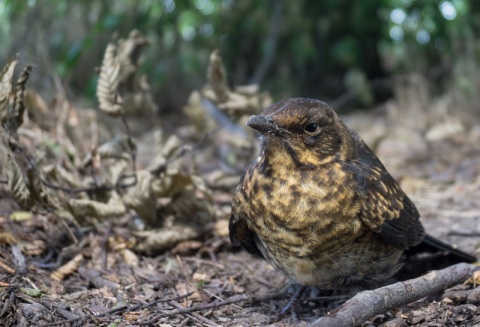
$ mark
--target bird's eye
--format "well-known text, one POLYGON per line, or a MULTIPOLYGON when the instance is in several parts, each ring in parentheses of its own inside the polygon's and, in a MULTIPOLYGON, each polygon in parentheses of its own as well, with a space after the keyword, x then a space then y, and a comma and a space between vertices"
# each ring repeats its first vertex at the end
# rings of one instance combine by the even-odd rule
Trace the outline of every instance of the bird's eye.
POLYGON ((317 122, 312 122, 308 124, 304 127, 305 132, 312 134, 317 132, 319 128, 317 122))

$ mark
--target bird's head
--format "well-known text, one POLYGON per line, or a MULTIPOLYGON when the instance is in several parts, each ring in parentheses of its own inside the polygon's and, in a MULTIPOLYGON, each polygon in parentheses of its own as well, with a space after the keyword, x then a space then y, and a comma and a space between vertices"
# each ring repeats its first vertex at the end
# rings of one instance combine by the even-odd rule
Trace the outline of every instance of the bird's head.
POLYGON ((252 116, 247 120, 247 125, 261 133, 262 146, 261 144, 262 156, 270 157, 270 160, 281 160, 285 165, 286 161, 281 157, 289 156, 295 165, 304 168, 312 168, 336 160, 346 159, 349 155, 347 144, 353 140, 348 128, 341 121, 332 108, 322 101, 302 98, 292 98, 283 100, 272 105, 266 109, 259 115, 252 116))

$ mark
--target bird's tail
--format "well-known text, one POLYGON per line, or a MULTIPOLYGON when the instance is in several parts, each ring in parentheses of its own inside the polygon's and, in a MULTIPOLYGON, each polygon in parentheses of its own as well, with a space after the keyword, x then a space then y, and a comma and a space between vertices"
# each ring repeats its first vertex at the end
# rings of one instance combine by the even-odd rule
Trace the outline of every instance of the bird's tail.
POLYGON ((460 250, 454 248, 450 245, 439 240, 427 234, 419 245, 412 248, 406 251, 409 254, 415 254, 424 252, 433 253, 440 252, 444 252, 452 261, 457 262, 466 262, 471 263, 477 261, 477 258, 467 253, 460 250))

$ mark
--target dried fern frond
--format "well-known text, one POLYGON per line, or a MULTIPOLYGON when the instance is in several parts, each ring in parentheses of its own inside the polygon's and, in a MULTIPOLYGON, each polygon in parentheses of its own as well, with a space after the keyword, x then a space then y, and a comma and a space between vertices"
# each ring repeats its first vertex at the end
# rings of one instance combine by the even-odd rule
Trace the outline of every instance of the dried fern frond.
POLYGON ((122 200, 129 209, 135 210, 138 215, 144 219, 147 224, 154 226, 157 222, 156 209, 157 203, 157 196, 153 190, 152 185, 156 177, 145 170, 141 171, 137 172, 137 184, 133 187, 128 189, 128 191, 122 196, 122 200))
POLYGON ((110 116, 117 117, 123 113, 123 108, 121 96, 118 92, 119 78, 121 66, 116 58, 117 54, 117 46, 111 42, 106 48, 105 53, 100 71, 97 89, 97 96, 100 109, 110 116))
POLYGON ((83 254, 79 254, 74 257, 74 258, 51 273, 50 278, 58 282, 61 282, 66 277, 71 274, 75 272, 78 268, 80 264, 84 259, 83 254))
POLYGON ((8 114, 8 108, 10 104, 11 100, 12 88, 12 79, 18 60, 14 59, 7 63, 2 72, 0 78, 0 118, 2 126, 6 125, 8 114))
POLYGON ((196 128, 200 132, 207 132, 217 127, 225 127, 230 121, 234 121, 229 128, 233 127, 234 123, 244 119, 248 115, 256 114, 272 103, 272 100, 269 94, 260 92, 259 85, 253 85, 238 86, 233 89, 228 86, 225 68, 221 57, 217 49, 211 53, 207 75, 207 83, 198 94, 195 90, 190 97, 188 102, 184 109, 185 114, 192 120, 196 128))
POLYGON ((59 209, 60 205, 58 199, 50 194, 47 189, 44 185, 42 181, 36 168, 33 167, 27 170, 27 175, 29 179, 28 187, 33 198, 34 202, 44 207, 59 209))
POLYGON ((219 54, 219 50, 214 50, 210 56, 210 63, 208 68, 207 75, 208 85, 216 96, 216 102, 223 102, 227 100, 230 90, 227 84, 227 79, 225 70, 222 59, 219 54))
POLYGON ((117 59, 121 67, 120 80, 121 88, 125 91, 136 91, 137 87, 135 77, 139 67, 139 62, 141 51, 144 47, 151 43, 137 29, 130 32, 128 39, 122 40, 124 39, 119 40, 118 45, 117 59))
POLYGON ((155 107, 149 93, 150 88, 145 79, 138 75, 140 53, 143 48, 150 43, 139 31, 133 30, 127 39, 121 39, 116 43, 111 43, 107 46, 101 68, 97 90, 97 96, 101 110, 114 117, 124 114, 135 109, 130 107, 141 107, 136 109, 146 109, 142 107, 146 107, 155 107))
POLYGON ((87 217, 93 217, 103 219, 116 216, 120 216, 126 212, 126 208, 124 204, 119 196, 117 192, 112 192, 108 203, 104 203, 92 200, 86 199, 70 199, 68 202, 68 206, 70 211, 79 222, 83 221, 87 217))
POLYGON ((26 84, 33 68, 34 67, 30 65, 23 69, 19 77, 15 86, 15 91, 12 109, 8 114, 8 123, 12 129, 16 131, 22 125, 24 112, 26 108, 24 98, 25 100, 25 94, 26 84))
POLYGON ((124 40, 120 40, 119 45, 119 56, 120 60, 125 62, 128 61, 134 65, 138 65, 139 58, 140 56, 140 52, 142 48, 149 45, 150 41, 146 38, 143 35, 140 31, 136 30, 132 30, 129 34, 128 39, 124 40))
POLYGON ((110 141, 101 145, 98 150, 98 152, 102 159, 114 158, 118 158, 127 160, 131 158, 131 152, 136 150, 136 145, 133 139, 128 136, 124 134, 118 134, 110 141))
POLYGON ((78 188, 84 187, 82 180, 81 180, 71 172, 66 169, 63 165, 55 164, 50 164, 42 167, 42 172, 48 180, 55 180, 56 182, 71 188, 73 189, 78 188))
POLYGON ((6 157, 7 159, 4 163, 7 168, 8 186, 13 197, 23 210, 27 210, 31 209, 34 203, 34 202, 27 184, 25 180, 22 172, 20 168, 10 153, 8 153, 6 157))
POLYGON ((81 164, 84 168, 92 166, 97 170, 100 166, 100 159, 104 160, 107 159, 115 159, 130 160, 132 156, 132 151, 135 152, 136 150, 136 145, 135 141, 124 134, 118 134, 111 140, 103 144, 99 147, 92 150, 86 157, 81 164))

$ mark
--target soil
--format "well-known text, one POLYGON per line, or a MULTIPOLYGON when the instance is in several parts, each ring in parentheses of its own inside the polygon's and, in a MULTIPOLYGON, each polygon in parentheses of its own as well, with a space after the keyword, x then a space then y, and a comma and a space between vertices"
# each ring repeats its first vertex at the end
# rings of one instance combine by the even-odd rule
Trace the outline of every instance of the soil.
MULTIPOLYGON (((340 305, 346 298, 340 294, 325 293, 309 288, 297 307, 297 318, 287 315, 277 322, 272 320, 286 304, 297 287, 264 261, 232 247, 227 234, 229 208, 232 189, 213 189, 213 195, 217 214, 215 222, 202 238, 183 242, 165 252, 147 255, 129 250, 133 237, 131 230, 131 216, 80 226, 47 212, 23 213, 9 194, 5 184, 0 185, 0 326, 7 326, 171 326, 307 326, 317 318, 340 305), (178 309, 205 306, 203 310, 175 313, 178 309), (230 300, 235 303, 225 305, 207 305, 230 300)), ((473 127, 467 131, 426 142, 422 147, 425 156, 403 159, 401 150, 394 158, 380 145, 377 152, 386 165, 415 203, 421 213, 423 223, 428 233, 478 257, 480 253, 480 151, 478 130, 473 127)), ((372 318, 363 326, 480 326, 480 299, 460 300, 439 293, 372 318)), ((453 289, 472 290, 473 286, 456 285, 453 289)), ((361 135, 368 139, 369 128, 360 128, 361 135)), ((382 142, 391 142, 387 137, 382 142)))

